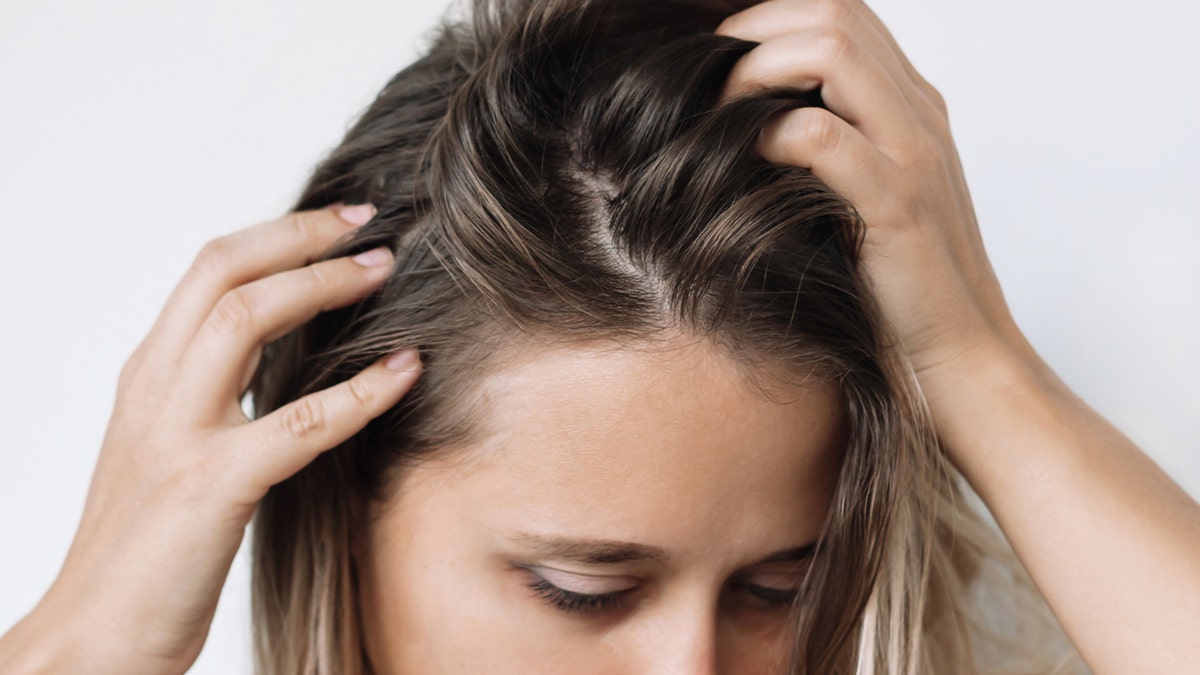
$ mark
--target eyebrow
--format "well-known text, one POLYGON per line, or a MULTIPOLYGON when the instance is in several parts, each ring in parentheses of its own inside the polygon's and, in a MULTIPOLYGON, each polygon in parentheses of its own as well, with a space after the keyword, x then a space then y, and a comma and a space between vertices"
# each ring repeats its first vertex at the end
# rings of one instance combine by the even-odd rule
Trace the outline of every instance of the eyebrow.
MULTIPOLYGON (((580 539, 567 537, 538 535, 530 533, 516 533, 513 537, 516 542, 543 556, 587 564, 612 564, 643 561, 666 562, 670 557, 665 550, 650 545, 612 540, 592 539, 580 539)), ((807 560, 813 556, 819 542, 815 541, 805 545, 772 553, 751 565, 807 560)))
POLYGON ((545 536, 528 533, 517 533, 513 538, 520 544, 529 548, 543 556, 589 564, 610 564, 640 561, 655 561, 662 562, 668 560, 668 553, 663 549, 647 545, 613 540, 579 539, 555 536, 545 536))

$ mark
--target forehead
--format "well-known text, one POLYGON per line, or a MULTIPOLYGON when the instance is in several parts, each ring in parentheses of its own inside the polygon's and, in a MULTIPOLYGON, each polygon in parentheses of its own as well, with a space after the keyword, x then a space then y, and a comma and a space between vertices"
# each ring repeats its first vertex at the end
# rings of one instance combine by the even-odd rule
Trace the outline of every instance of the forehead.
POLYGON ((481 441, 443 468, 439 486, 462 491, 462 499, 489 513, 496 527, 644 542, 681 549, 697 546, 697 535, 778 539, 790 537, 783 545, 798 545, 797 535, 818 535, 845 441, 841 398, 836 386, 826 383, 773 389, 769 398, 747 378, 744 369, 705 340, 679 338, 647 348, 615 347, 612 343, 589 343, 530 349, 486 377, 479 388, 481 441))

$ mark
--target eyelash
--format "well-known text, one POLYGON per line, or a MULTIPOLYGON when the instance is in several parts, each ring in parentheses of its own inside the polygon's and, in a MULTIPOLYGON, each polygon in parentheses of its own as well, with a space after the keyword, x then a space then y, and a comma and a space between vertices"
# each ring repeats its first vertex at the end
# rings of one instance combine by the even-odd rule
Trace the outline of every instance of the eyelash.
MULTIPOLYGON (((583 614, 600 612, 618 606, 623 598, 635 589, 630 589, 601 594, 582 594, 566 590, 552 584, 544 578, 537 577, 528 583, 528 587, 551 606, 563 612, 583 614)), ((765 603, 768 609, 780 609, 792 606, 801 595, 801 591, 787 591, 760 586, 743 582, 736 582, 731 585, 736 589, 745 591, 761 602, 765 603)))
POLYGON ((792 606, 801 597, 802 591, 798 590, 782 590, 741 582, 735 582, 732 587, 745 591, 764 603, 771 609, 779 609, 792 606))
POLYGON ((597 612, 612 608, 618 605, 621 599, 634 589, 624 590, 601 594, 584 594, 568 591, 552 584, 543 578, 538 577, 532 580, 528 585, 538 596, 555 608, 565 612, 574 613, 586 613, 597 612))

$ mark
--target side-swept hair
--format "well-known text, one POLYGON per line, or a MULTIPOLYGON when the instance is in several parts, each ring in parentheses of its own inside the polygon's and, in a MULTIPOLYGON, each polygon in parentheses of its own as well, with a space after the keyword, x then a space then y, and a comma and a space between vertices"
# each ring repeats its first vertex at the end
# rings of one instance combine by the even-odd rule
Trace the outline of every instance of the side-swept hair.
POLYGON ((856 263, 865 228, 853 206, 805 169, 764 163, 755 153, 756 136, 767 119, 788 108, 823 105, 817 93, 779 88, 717 105, 731 65, 756 44, 713 34, 716 25, 741 7, 717 0, 476 0, 468 20, 444 24, 425 55, 392 78, 342 141, 315 171, 294 208, 312 210, 338 201, 375 204, 379 214, 327 253, 332 258, 387 244, 397 255, 391 277, 375 294, 351 306, 325 313, 267 348, 251 387, 257 415, 344 379, 394 349, 415 344, 422 352, 424 375, 399 405, 268 493, 255 516, 253 548, 256 665, 261 674, 369 672, 361 648, 350 540, 364 517, 354 504, 386 499, 397 470, 472 437, 467 395, 509 346, 550 341, 617 340, 631 348, 672 330, 709 339, 756 376, 784 382, 832 381, 839 386, 848 421, 848 441, 829 516, 798 613, 792 673, 966 673, 982 669, 987 635, 974 590, 987 570, 1013 574, 1010 590, 1037 598, 1011 554, 961 497, 960 480, 939 451, 927 409, 903 354, 891 340, 856 263))

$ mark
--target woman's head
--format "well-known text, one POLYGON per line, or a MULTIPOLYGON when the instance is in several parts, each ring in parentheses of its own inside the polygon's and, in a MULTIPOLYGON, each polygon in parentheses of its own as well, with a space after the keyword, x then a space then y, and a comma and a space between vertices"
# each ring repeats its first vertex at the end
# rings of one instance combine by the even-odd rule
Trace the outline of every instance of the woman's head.
MULTIPOLYGON (((786 108, 821 104, 813 93, 772 91, 718 105, 727 71, 753 44, 711 34, 738 7, 716 0, 478 0, 470 20, 443 28, 426 55, 393 78, 310 181, 295 208, 317 208, 337 201, 374 203, 378 216, 329 253, 330 257, 387 244, 397 253, 394 274, 377 293, 350 307, 326 313, 267 349, 252 387, 259 414, 344 378, 390 351, 415 344, 425 361, 421 381, 397 407, 269 493, 256 518, 255 563, 260 665, 269 672, 352 672, 360 667, 362 644, 377 671, 620 672, 636 669, 719 667, 725 672, 758 672, 792 653, 805 672, 843 672, 859 658, 900 670, 926 664, 924 630, 955 608, 925 601, 933 585, 947 587, 972 574, 968 555, 938 557, 948 517, 938 505, 955 494, 899 355, 888 343, 854 259, 863 232, 852 207, 804 169, 769 165, 755 155, 756 134, 768 117, 786 108)), ((942 654, 965 655, 958 624, 947 619, 942 654)))

